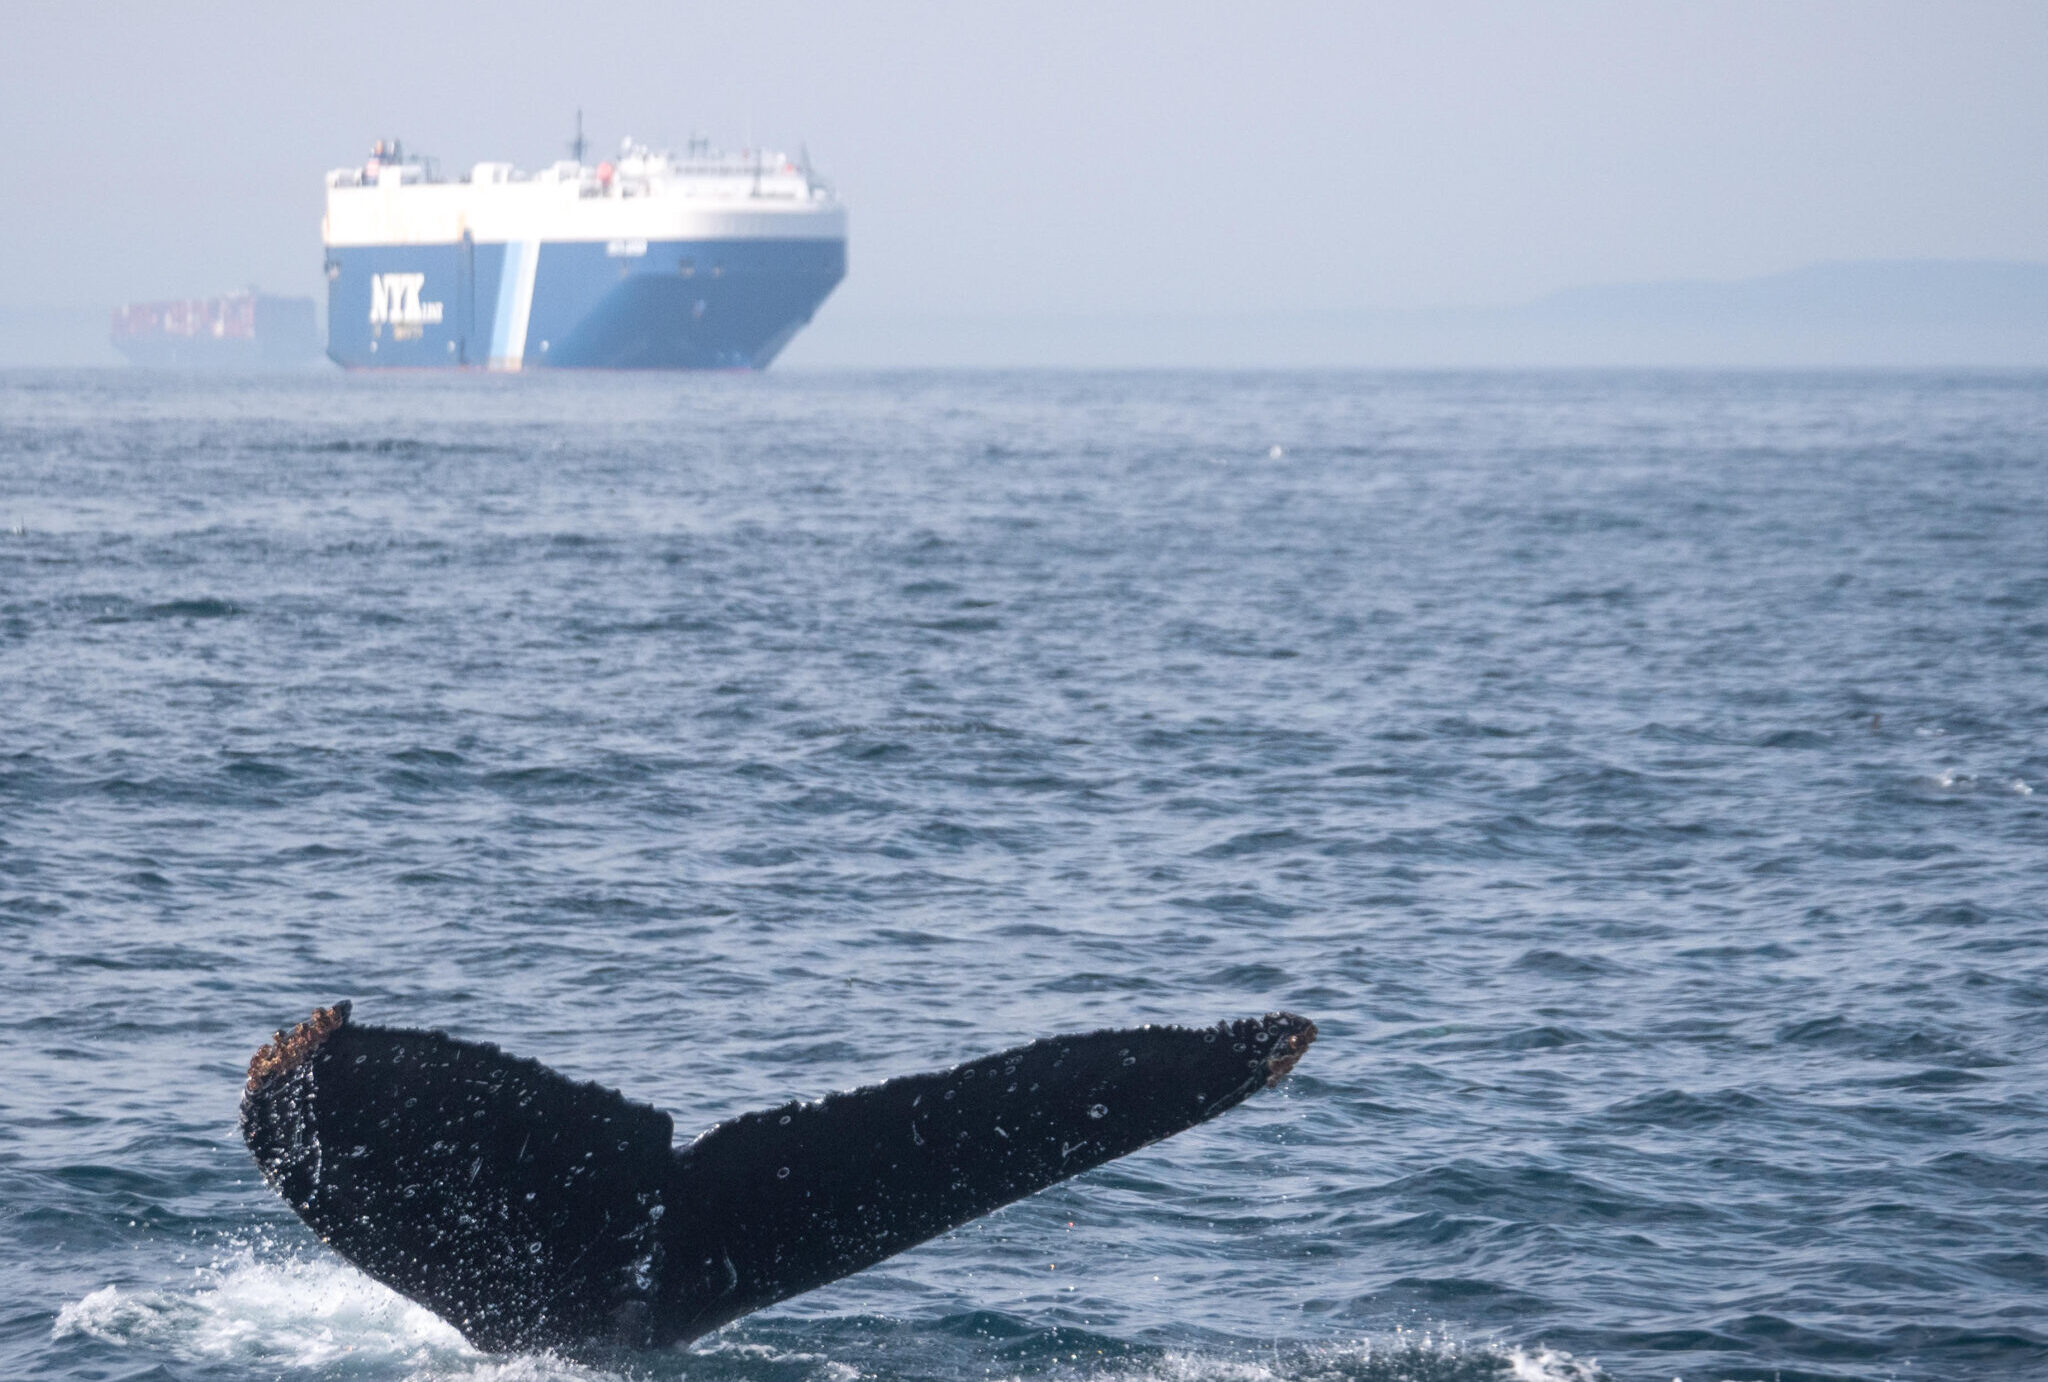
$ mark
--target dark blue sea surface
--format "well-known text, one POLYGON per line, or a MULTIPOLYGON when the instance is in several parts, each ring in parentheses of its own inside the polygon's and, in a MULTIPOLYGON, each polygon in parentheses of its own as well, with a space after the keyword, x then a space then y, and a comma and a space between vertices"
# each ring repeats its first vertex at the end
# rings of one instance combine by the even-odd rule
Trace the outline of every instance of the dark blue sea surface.
POLYGON ((1058 1031, 1300 1010, 1323 1034, 1289 1082, 1226 1116, 627 1373, 700 1382, 1390 1382, 1394 1379, 2037 1379, 2048 1375, 2048 377, 2015 375, 991 375, 206 379, 105 372, 0 377, 0 1377, 103 1379, 588 1379, 608 1374, 547 1356, 497 1359, 338 1261, 258 1179, 234 1126, 246 1060, 272 1030, 344 996, 362 1019, 486 1038, 673 1111, 683 1136, 740 1111, 941 1065, 1058 1031))

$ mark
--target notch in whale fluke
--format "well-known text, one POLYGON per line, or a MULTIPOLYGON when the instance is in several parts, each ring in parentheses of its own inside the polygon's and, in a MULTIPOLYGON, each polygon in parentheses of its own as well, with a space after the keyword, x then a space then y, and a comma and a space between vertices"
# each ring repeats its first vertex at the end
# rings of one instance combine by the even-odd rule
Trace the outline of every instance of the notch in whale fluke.
POLYGON ((551 1348, 573 1355, 678 1342, 867 1266, 1019 1198, 1210 1118, 1284 1077, 1317 1036, 1312 1021, 1282 1012, 1201 1029, 1153 1026, 1049 1038, 957 1066, 734 1118, 675 1148, 670 1116, 595 1083, 572 1081, 536 1061, 436 1032, 357 1025, 343 1001, 257 1051, 241 1104, 242 1133, 266 1180, 329 1245, 368 1274, 442 1315, 482 1349, 501 1352, 551 1348))

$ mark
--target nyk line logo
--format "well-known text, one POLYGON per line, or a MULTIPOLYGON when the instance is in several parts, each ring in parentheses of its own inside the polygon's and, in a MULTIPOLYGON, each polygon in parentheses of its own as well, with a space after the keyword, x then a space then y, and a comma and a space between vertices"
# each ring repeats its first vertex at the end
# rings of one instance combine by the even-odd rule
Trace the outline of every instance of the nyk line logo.
POLYGON ((439 323, 443 320, 443 303, 439 301, 422 302, 420 296, 424 285, 425 273, 371 275, 369 322, 373 324, 390 324, 402 330, 394 331, 395 336, 417 335, 420 326, 439 323), (406 327, 414 328, 411 332, 402 331, 406 327))

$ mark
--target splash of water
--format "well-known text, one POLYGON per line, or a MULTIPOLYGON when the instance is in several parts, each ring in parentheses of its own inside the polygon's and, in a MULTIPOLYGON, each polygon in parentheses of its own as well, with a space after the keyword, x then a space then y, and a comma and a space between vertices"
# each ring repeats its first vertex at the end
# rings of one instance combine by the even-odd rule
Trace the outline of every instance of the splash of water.
POLYGON ((238 1362, 294 1372, 345 1370, 383 1376, 400 1373, 413 1382, 601 1382, 609 1376, 544 1354, 499 1360, 474 1351, 450 1324, 339 1261, 258 1258, 253 1250, 243 1249, 196 1271, 190 1285, 148 1291, 108 1285, 61 1309, 51 1330, 54 1338, 82 1336, 115 1346, 165 1354, 190 1362, 238 1362))

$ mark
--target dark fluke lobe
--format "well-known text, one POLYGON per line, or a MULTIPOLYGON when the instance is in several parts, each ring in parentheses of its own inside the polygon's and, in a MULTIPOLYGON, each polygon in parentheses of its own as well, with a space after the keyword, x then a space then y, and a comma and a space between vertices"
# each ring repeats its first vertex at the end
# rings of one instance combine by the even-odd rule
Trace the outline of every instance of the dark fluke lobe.
POLYGON ((1049 1038, 959 1066, 734 1118, 676 1149, 669 1116, 594 1083, 572 1081, 534 1061, 437 1032, 357 1026, 339 1002, 256 1052, 242 1103, 242 1132, 266 1179, 325 1241, 363 1271, 435 1311, 487 1351, 551 1348, 574 1354, 678 1342, 872 1264, 991 1210, 1212 1117, 1286 1075, 1317 1035, 1313 1022, 1284 1012, 1203 1029, 1152 1026, 1049 1038))

